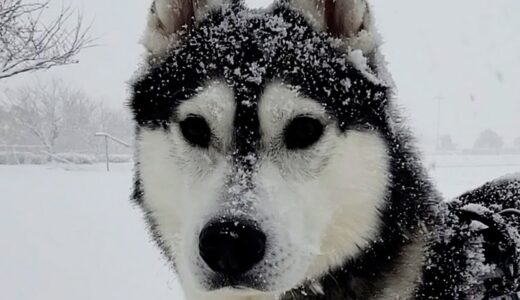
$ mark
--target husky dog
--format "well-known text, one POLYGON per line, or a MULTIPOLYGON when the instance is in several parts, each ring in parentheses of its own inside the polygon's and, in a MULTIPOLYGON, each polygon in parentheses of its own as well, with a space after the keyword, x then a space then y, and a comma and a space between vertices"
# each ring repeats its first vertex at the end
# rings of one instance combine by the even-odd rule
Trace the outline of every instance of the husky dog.
POLYGON ((146 66, 134 83, 131 105, 137 125, 134 199, 144 211, 153 237, 178 274, 188 300, 356 299, 457 299, 468 290, 460 277, 462 262, 453 268, 442 252, 451 249, 450 225, 462 223, 441 212, 466 209, 470 217, 479 214, 463 205, 438 209, 440 199, 424 172, 413 147, 410 135, 392 106, 392 85, 379 52, 379 39, 374 29, 369 8, 365 0, 281 0, 265 10, 248 10, 239 0, 154 0, 143 42, 149 51, 146 66), (448 269, 455 274, 442 274, 448 269))

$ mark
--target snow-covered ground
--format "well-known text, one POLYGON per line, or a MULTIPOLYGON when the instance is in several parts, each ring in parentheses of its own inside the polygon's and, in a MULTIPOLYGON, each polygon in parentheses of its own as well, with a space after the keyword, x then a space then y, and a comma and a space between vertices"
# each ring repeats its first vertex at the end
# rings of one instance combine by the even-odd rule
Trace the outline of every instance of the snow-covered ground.
MULTIPOLYGON (((0 299, 32 300, 59 299, 94 299, 98 300, 131 299, 182 299, 182 294, 176 280, 148 237, 139 211, 128 201, 132 177, 130 164, 112 165, 112 171, 107 173, 103 164, 89 166, 78 166, 65 168, 61 166, 0 166, 0 187, 2 202, 0 213, 0 299)), ((435 161, 436 168, 430 172, 443 193, 449 198, 493 178, 509 173, 520 171, 520 156, 499 157, 487 156, 442 156, 427 158, 429 163, 435 161)))
POLYGON ((488 181, 507 174, 516 173, 520 172, 520 155, 503 155, 499 156, 487 155, 444 155, 440 156, 429 156, 425 158, 425 165, 429 167, 429 173, 446 199, 451 199, 470 189, 474 188, 488 181), (435 168, 431 169, 434 162, 435 168))
POLYGON ((60 300, 65 299, 84 300, 89 299, 104 300, 183 299, 177 283, 147 235, 139 211, 128 201, 132 177, 130 164, 112 165, 113 171, 107 173, 103 164, 65 170, 58 166, 0 166, 0 186, 2 206, 0 214, 0 299, 21 300, 60 300))

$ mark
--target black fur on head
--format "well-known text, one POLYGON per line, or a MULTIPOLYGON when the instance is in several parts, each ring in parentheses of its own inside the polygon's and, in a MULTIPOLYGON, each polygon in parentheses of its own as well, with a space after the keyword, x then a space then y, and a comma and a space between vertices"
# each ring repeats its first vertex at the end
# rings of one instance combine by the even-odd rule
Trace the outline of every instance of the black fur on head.
MULTIPOLYGON (((248 115, 256 111, 257 100, 267 82, 279 81, 299 87, 301 92, 322 104, 326 108, 330 115, 338 120, 338 126, 343 130, 352 127, 380 127, 386 123, 387 88, 379 83, 372 82, 349 62, 348 54, 339 48, 338 41, 325 32, 316 32, 303 17, 286 6, 281 4, 270 12, 254 12, 237 7, 233 7, 215 11, 180 38, 179 46, 171 50, 167 58, 158 62, 134 84, 134 95, 131 104, 136 120, 140 126, 153 127, 166 127, 170 122, 174 122, 175 108, 181 102, 193 96, 200 87, 210 80, 221 79, 234 89, 238 106, 236 125, 242 124, 242 118, 250 120, 248 115)), ((244 136, 249 142, 257 138, 258 132, 244 136)), ((252 124, 252 128, 258 128, 257 124, 252 124)))

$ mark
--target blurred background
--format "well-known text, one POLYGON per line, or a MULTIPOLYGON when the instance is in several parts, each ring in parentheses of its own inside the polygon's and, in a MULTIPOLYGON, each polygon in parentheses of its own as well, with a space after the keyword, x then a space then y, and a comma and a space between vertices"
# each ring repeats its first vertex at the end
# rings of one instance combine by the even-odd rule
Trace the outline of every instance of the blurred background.
MULTIPOLYGON (((138 43, 143 29, 150 0, 52 0, 47 2, 0 0, 0 186, 3 208, 0 212, 0 235, 4 237, 0 251, 0 299, 183 299, 175 277, 147 236, 140 214, 128 201, 131 186, 132 124, 126 105, 129 95, 129 82, 142 60, 143 49, 138 43), (49 51, 47 57, 32 56, 23 40, 29 40, 36 51, 46 49, 37 35, 11 36, 8 31, 7 9, 16 3, 46 25, 47 33, 63 52, 49 51)), ((417 138, 428 169, 443 194, 449 199, 494 177, 520 170, 520 80, 520 0, 391 0, 371 0, 377 26, 384 40, 383 51, 397 87, 396 99, 417 138)), ((245 0, 251 7, 264 7, 271 3, 266 0, 245 0)), ((33 28, 28 20, 24 28, 33 28)))

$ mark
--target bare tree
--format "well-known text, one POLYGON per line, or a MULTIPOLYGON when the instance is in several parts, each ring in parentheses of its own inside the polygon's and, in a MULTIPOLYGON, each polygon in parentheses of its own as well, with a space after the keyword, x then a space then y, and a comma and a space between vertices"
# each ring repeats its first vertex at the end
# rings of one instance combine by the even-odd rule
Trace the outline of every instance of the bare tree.
POLYGON ((88 36, 88 27, 83 26, 82 17, 78 16, 74 21, 73 17, 74 13, 70 7, 63 7, 57 17, 48 22, 44 22, 44 13, 49 10, 49 0, 41 2, 37 0, 0 0, 0 79, 10 77, 22 73, 42 69, 47 69, 55 66, 76 63, 75 56, 84 48, 90 45, 91 41, 88 36))
POLYGON ((97 103, 82 91, 70 88, 63 88, 64 92, 68 95, 63 97, 63 102, 60 113, 62 117, 60 135, 57 145, 58 150, 71 150, 75 151, 82 150, 89 150, 92 144, 97 140, 93 133, 97 131, 98 125, 98 121, 96 117, 98 108, 97 107, 97 103))
POLYGON ((9 128, 11 124, 10 116, 7 110, 1 102, 0 105, 0 144, 4 144, 7 139, 8 132, 10 128, 9 128))
POLYGON ((474 144, 473 149, 478 150, 497 150, 497 151, 503 148, 504 144, 503 138, 497 133, 495 131, 488 129, 481 131, 474 144))
POLYGON ((34 85, 23 87, 7 93, 7 101, 10 108, 9 112, 15 123, 20 127, 25 129, 38 139, 41 144, 47 148, 50 153, 54 153, 55 149, 56 141, 60 135, 62 129, 63 115, 63 109, 68 102, 73 102, 77 96, 57 80, 47 85, 39 83, 34 85))
POLYGON ((457 147, 455 143, 453 141, 451 135, 447 134, 440 136, 440 141, 439 145, 438 150, 445 151, 453 151, 457 149, 457 147))
POLYGON ((520 149, 520 137, 517 137, 513 142, 513 147, 519 149, 520 149))
POLYGON ((84 152, 95 152, 100 144, 100 139, 93 134, 99 131, 107 132, 124 140, 130 140, 132 133, 132 124, 128 113, 119 109, 110 108, 101 102, 92 100, 89 96, 82 91, 74 88, 59 80, 54 80, 49 82, 41 81, 12 90, 8 90, 4 101, 0 101, 0 139, 5 136, 5 142, 19 140, 29 141, 33 144, 37 143, 47 148, 47 152, 53 154, 61 151, 84 152), (2 118, 3 114, 7 118, 2 118))
MULTIPOLYGON (((96 117, 98 128, 97 126, 97 131, 105 132, 122 140, 128 142, 132 141, 133 135, 133 129, 131 116, 128 110, 111 108, 100 102, 98 105, 96 117)), ((121 153, 127 152, 129 149, 118 144, 111 145, 111 149, 121 153)))

